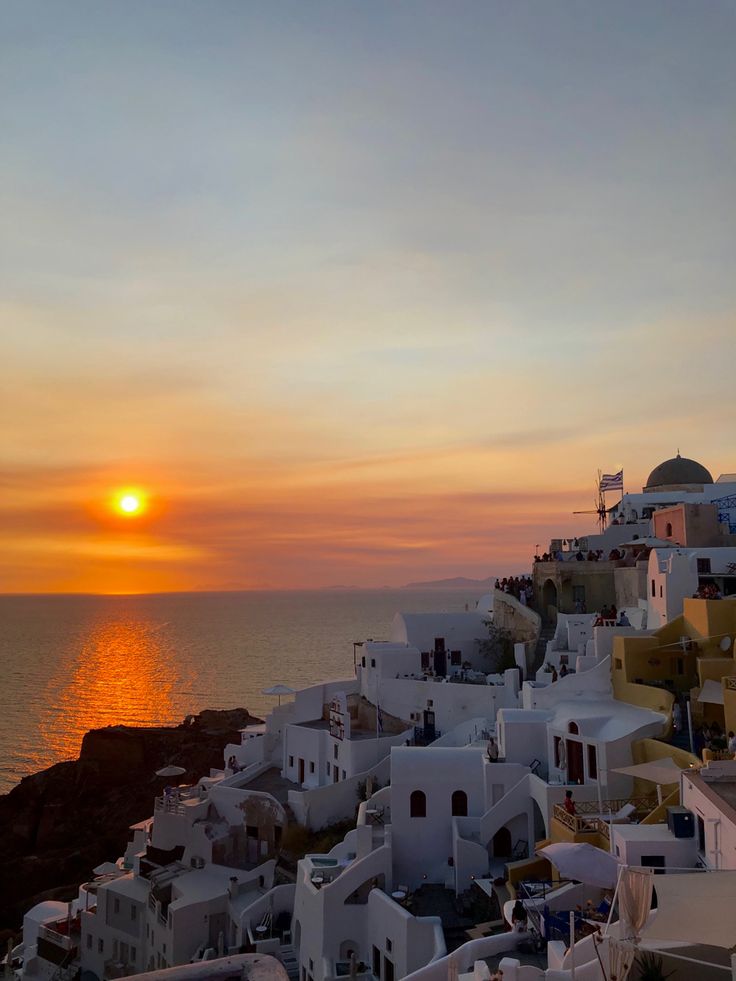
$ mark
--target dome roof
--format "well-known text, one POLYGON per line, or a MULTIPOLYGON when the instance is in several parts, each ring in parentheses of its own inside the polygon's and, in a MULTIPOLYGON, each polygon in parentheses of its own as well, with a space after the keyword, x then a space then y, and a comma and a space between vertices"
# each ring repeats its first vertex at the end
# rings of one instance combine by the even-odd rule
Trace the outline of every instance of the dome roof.
POLYGON ((676 457, 663 462, 653 469, 648 478, 646 484, 646 490, 655 490, 659 487, 678 485, 688 485, 693 484, 697 485, 710 484, 714 482, 712 476, 706 468, 697 462, 690 459, 681 457, 679 451, 676 457))

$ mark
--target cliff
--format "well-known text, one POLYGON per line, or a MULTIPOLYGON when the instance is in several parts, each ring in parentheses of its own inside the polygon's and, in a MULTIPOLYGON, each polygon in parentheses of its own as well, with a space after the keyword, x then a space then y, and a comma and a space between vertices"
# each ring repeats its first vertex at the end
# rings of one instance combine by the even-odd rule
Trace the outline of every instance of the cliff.
POLYGON ((222 767, 222 750, 227 743, 239 741, 238 729, 259 721, 242 708, 221 712, 208 710, 188 718, 178 727, 140 728, 117 726, 90 731, 85 735, 78 761, 62 762, 23 779, 9 794, 0 797, 0 931, 16 931, 21 925, 23 912, 38 902, 51 898, 65 901, 76 897, 78 884, 92 877, 92 869, 102 861, 114 860, 125 850, 129 826, 152 815, 154 798, 169 781, 155 776, 155 771, 171 763, 187 769, 180 782, 194 782, 213 767, 222 767))

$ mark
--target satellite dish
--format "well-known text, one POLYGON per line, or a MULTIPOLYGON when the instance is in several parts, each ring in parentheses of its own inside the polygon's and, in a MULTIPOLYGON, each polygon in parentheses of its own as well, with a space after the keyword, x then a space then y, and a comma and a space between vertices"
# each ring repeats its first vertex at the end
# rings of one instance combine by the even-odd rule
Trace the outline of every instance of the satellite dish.
POLYGON ((720 648, 724 653, 728 652, 731 648, 732 644, 732 639, 728 636, 724 636, 720 642, 720 648))

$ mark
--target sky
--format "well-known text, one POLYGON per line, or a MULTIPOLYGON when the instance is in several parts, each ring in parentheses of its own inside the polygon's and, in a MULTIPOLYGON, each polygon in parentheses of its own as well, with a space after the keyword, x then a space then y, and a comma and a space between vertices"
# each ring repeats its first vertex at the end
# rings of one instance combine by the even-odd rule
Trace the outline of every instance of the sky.
POLYGON ((624 468, 627 489, 639 490, 653 466, 680 451, 719 473, 736 470, 733 368, 736 343, 736 6, 731 2, 525 2, 247 2, 6 0, 0 12, 0 592, 104 592, 393 585, 457 575, 476 577, 525 571, 538 544, 591 525, 572 511, 593 506, 595 471, 624 468), (123 488, 140 488, 148 506, 135 517, 123 517, 110 503, 123 488))

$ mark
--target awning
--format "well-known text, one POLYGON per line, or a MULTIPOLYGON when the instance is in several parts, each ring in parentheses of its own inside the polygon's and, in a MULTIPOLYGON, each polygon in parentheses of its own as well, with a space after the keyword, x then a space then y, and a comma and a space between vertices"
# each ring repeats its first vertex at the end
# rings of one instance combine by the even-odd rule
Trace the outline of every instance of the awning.
POLYGON ((736 871, 708 871, 682 874, 669 873, 655 876, 654 884, 657 900, 657 912, 642 929, 642 936, 647 940, 674 940, 732 949, 736 944, 736 918, 733 911, 733 901, 736 894, 736 871))
POLYGON ((589 843, 555 842, 537 850, 536 854, 548 859, 557 869, 563 877, 576 880, 585 884, 605 888, 614 888, 617 882, 618 870, 618 863, 615 856, 589 843))
POLYGON ((659 785, 667 785, 679 782, 680 774, 682 770, 670 756, 640 764, 614 769, 613 772, 647 780, 659 785))
POLYGON ((705 682, 698 697, 698 702, 713 704, 724 705, 724 699, 723 688, 720 682, 708 678, 705 682))
POLYGON ((482 878, 480 879, 475 879, 474 882, 484 893, 490 897, 492 897, 493 893, 493 880, 489 878, 482 878))

